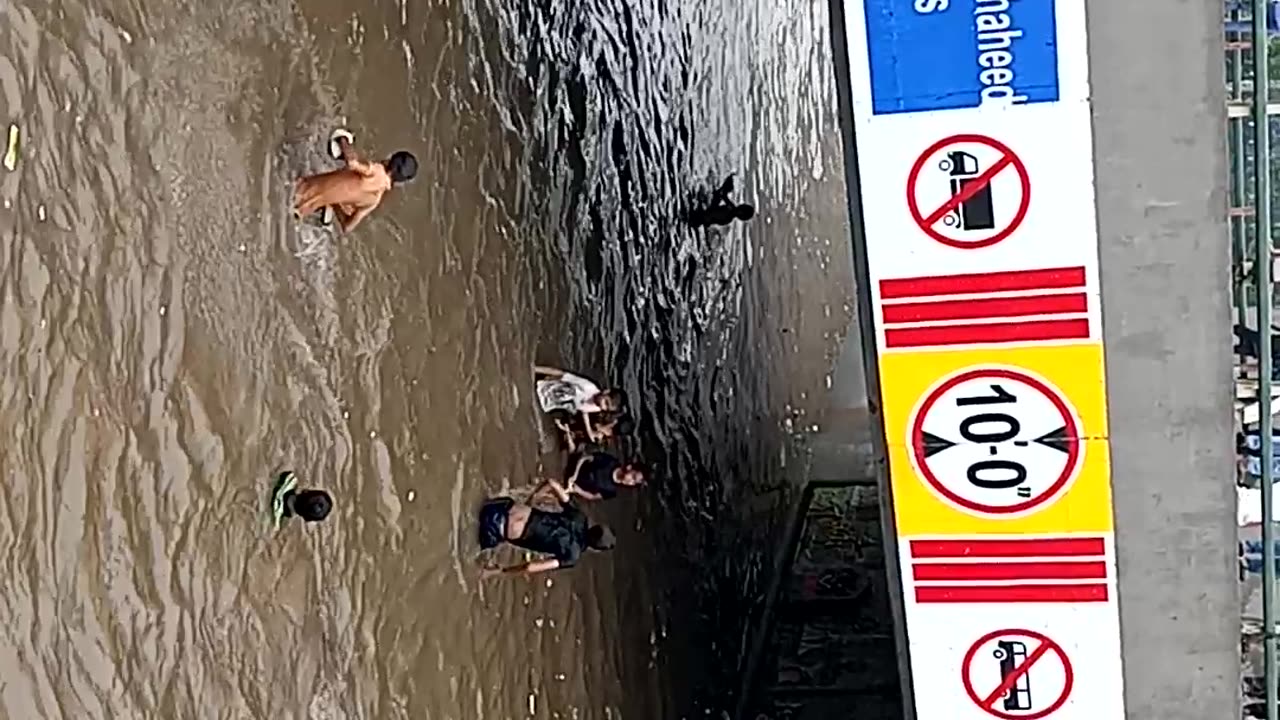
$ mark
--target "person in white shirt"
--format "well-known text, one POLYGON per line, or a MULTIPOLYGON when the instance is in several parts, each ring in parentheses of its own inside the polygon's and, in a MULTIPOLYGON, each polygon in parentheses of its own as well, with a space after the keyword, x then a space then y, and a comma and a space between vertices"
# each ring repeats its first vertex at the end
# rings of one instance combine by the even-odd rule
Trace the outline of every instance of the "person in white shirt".
POLYGON ((535 366, 536 392, 542 412, 549 413, 557 410, 582 415, 588 434, 592 432, 591 415, 597 413, 616 413, 621 411, 626 403, 625 393, 619 389, 602 389, 592 381, 560 369, 544 366, 535 366))

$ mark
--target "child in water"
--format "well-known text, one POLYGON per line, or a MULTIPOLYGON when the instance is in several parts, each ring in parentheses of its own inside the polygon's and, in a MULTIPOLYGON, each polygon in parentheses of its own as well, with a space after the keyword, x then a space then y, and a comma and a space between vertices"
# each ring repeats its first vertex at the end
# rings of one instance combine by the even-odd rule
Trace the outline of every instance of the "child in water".
POLYGON ((285 471, 278 478, 272 497, 272 512, 275 525, 278 529, 283 521, 296 515, 306 522, 319 522, 327 518, 332 509, 332 498, 326 491, 309 489, 305 490, 297 490, 298 482, 296 474, 291 471, 285 471))
POLYGON ((749 203, 734 203, 730 197, 734 190, 734 175, 730 174, 724 181, 720 187, 711 194, 709 200, 695 203, 694 207, 687 212, 685 219, 688 224, 694 227, 708 227, 712 225, 724 226, 736 221, 750 221, 755 216, 755 208, 749 203))
POLYGON ((393 185, 410 181, 416 176, 419 163, 410 152, 398 151, 383 162, 368 162, 357 157, 351 148, 352 134, 345 130, 337 130, 330 141, 330 154, 344 162, 344 168, 297 179, 295 186, 294 213, 302 219, 318 211, 329 209, 335 214, 343 232, 350 232, 379 205, 384 195, 393 185))

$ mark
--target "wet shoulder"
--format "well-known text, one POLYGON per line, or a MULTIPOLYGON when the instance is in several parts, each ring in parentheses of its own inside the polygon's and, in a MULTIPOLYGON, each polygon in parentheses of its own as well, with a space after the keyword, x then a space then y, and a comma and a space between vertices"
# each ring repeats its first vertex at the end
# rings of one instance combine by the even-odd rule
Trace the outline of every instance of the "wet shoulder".
POLYGON ((379 162, 369 162, 366 166, 365 184, 371 189, 381 191, 389 190, 392 186, 392 180, 390 175, 383 164, 379 162))

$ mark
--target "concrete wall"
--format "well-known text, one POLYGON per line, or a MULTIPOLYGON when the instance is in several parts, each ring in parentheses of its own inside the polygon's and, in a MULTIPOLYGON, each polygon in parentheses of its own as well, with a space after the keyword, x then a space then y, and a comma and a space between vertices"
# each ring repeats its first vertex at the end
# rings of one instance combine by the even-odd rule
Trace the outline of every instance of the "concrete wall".
POLYGON ((877 473, 874 434, 879 432, 878 418, 872 416, 868 403, 860 324, 856 315, 851 322, 832 371, 832 387, 824 399, 828 403, 823 415, 822 432, 812 438, 810 446, 811 453, 810 480, 829 481, 875 477, 877 473))
POLYGON ((1235 555, 1229 284, 1229 246, 1226 221, 1222 4, 1139 0, 1087 0, 1102 274, 1127 710, 1128 718, 1172 720, 1238 717, 1239 623, 1235 555))
MULTIPOLYGON (((859 430, 847 436, 847 448, 854 466, 878 481, 886 582, 891 591, 889 601, 896 648, 896 659, 904 720, 915 720, 914 696, 905 628, 905 616, 896 540, 897 533, 892 494, 888 492, 889 480, 885 439, 879 414, 880 382, 874 337, 870 331, 874 326, 874 312, 869 285, 860 279, 869 277, 866 253, 856 249, 867 247, 860 192, 861 180, 857 160, 849 77, 850 51, 847 42, 844 0, 829 0, 832 37, 832 48, 841 130, 845 152, 845 175, 850 222, 857 309, 836 368, 842 391, 833 405, 847 410, 849 422, 859 430), (866 422, 858 422, 857 417, 866 417, 866 422)), ((815 475, 822 469, 815 454, 815 475)))

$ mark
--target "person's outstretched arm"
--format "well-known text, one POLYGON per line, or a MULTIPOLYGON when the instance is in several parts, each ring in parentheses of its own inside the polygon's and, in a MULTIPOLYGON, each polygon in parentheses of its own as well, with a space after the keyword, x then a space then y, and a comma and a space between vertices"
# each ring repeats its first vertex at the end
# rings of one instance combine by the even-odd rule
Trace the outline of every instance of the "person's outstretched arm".
POLYGON ((711 206, 715 206, 728 202, 730 194, 734 191, 734 174, 731 173, 724 181, 720 187, 712 194, 711 206))
POLYGON ((576 452, 577 446, 577 442, 575 438, 575 434, 570 426, 566 423, 559 420, 555 420, 557 427, 561 430, 565 440, 567 448, 570 453, 576 452))
POLYGON ((566 489, 564 485, 553 479, 548 478, 534 490, 536 495, 544 491, 550 491, 557 499, 562 504, 567 504, 570 500, 570 490, 566 489))
POLYGON ((598 493, 586 490, 577 485, 577 481, 582 469, 587 462, 592 458, 589 454, 579 459, 574 469, 565 483, 565 489, 569 494, 576 495, 584 499, 592 501, 598 501, 603 499, 603 495, 598 493))
POLYGON ((590 460, 591 456, 589 454, 579 458, 573 470, 565 480, 565 485, 571 492, 576 485, 582 469, 586 463, 590 460))
POLYGON ((556 379, 561 377, 566 374, 566 371, 554 367, 538 365, 534 365, 534 370, 535 376, 548 379, 556 379))
POLYGON ((370 163, 360 158, 355 152, 349 140, 345 137, 341 137, 337 139, 341 154, 341 158, 347 168, 355 171, 367 177, 371 175, 373 171, 370 163))
POLYGON ((560 561, 554 558, 529 562, 503 568, 486 568, 481 571, 481 579, 487 579, 502 575, 523 575, 528 576, 555 570, 560 568, 560 561))
POLYGON ((588 491, 576 485, 569 489, 570 492, 588 501, 599 501, 603 499, 603 495, 589 491, 588 491))
POLYGON ((369 215, 375 207, 373 206, 357 209, 354 213, 347 214, 340 210, 337 210, 339 224, 343 233, 349 233, 369 215))

